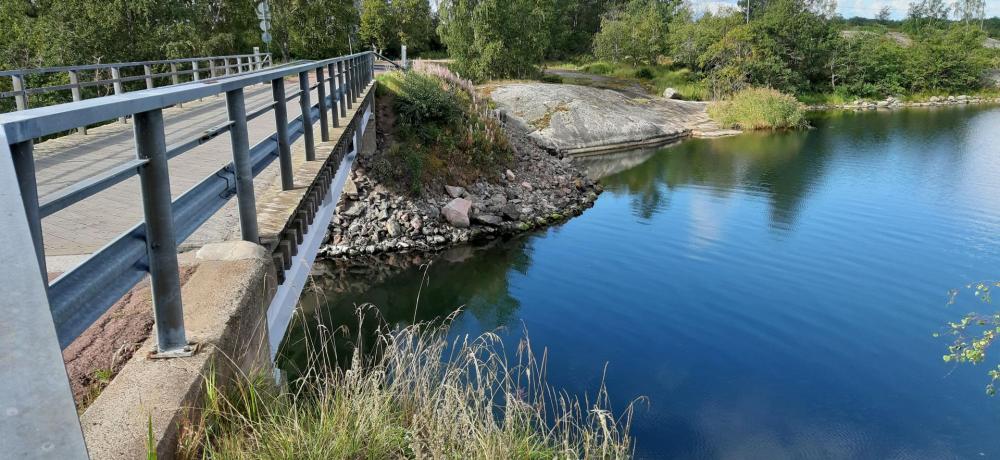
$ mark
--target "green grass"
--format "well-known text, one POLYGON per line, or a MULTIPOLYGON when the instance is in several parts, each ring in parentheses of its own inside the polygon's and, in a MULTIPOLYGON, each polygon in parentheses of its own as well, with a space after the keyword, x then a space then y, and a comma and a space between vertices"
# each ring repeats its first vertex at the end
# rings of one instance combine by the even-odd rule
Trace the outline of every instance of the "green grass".
MULTIPOLYGON (((796 95, 796 99, 808 105, 841 105, 850 104, 860 99, 862 100, 873 101, 874 99, 839 93, 808 93, 796 95)), ((896 96, 901 100, 905 102, 927 102, 932 97, 958 96, 960 93, 951 93, 938 91, 936 92, 924 92, 908 93, 896 96)), ((1000 97, 1000 89, 990 88, 983 89, 961 93, 968 96, 989 99, 994 99, 1000 97)))
POLYGON ((706 100, 708 96, 708 87, 696 74, 685 68, 678 69, 668 65, 646 65, 637 67, 623 63, 613 63, 605 61, 596 61, 584 63, 562 62, 554 62, 545 64, 547 68, 562 70, 569 70, 604 76, 628 82, 635 82, 640 84, 652 95, 661 95, 666 88, 675 88, 682 99, 689 100, 706 100))
POLYGON ((739 91, 728 100, 719 102, 709 107, 708 111, 710 116, 724 127, 748 130, 777 129, 797 128, 804 126, 806 122, 804 118, 805 106, 792 96, 770 88, 750 88, 739 91))
POLYGON ((388 72, 377 77, 376 101, 379 107, 388 107, 394 115, 380 120, 384 130, 389 131, 389 144, 376 153, 370 169, 375 179, 388 186, 417 195, 428 189, 440 190, 444 184, 466 185, 485 177, 499 177, 499 173, 511 164, 513 154, 507 136, 487 101, 477 95, 471 82, 462 79, 443 66, 417 61, 410 72, 388 72))
POLYGON ((447 338, 450 318, 440 325, 421 324, 393 330, 379 328, 369 349, 355 348, 348 366, 322 358, 324 353, 311 352, 312 364, 301 379, 288 385, 295 391, 281 390, 262 377, 243 377, 224 387, 212 377, 206 379, 205 406, 198 420, 191 424, 181 442, 182 458, 224 459, 357 459, 434 458, 481 459, 630 458, 632 451, 630 429, 633 403, 617 416, 611 411, 603 384, 593 400, 580 400, 545 383, 546 355, 536 356, 527 337, 515 348, 517 353, 510 358, 498 335, 489 332, 478 337, 460 336, 452 342, 447 338))

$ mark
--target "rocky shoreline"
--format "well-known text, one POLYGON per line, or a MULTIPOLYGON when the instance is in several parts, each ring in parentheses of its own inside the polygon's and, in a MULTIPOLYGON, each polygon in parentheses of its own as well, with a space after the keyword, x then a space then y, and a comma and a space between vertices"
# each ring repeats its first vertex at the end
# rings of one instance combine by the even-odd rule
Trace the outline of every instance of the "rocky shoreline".
POLYGON ((507 126, 515 160, 511 167, 495 178, 484 178, 465 187, 446 185, 440 190, 426 190, 422 196, 416 197, 394 191, 372 178, 367 172, 377 151, 362 153, 356 163, 330 226, 326 244, 320 250, 321 256, 330 259, 347 259, 362 255, 438 251, 457 244, 494 239, 521 233, 563 221, 581 213, 592 205, 602 188, 572 164, 568 158, 557 158, 539 147, 518 128, 507 126))
POLYGON ((893 97, 889 97, 883 100, 877 101, 859 99, 847 104, 826 104, 812 105, 807 107, 808 110, 816 111, 836 109, 851 110, 866 110, 889 109, 916 107, 926 107, 977 104, 1000 103, 1000 98, 983 98, 974 96, 961 95, 957 96, 935 96, 926 101, 906 102, 893 97))

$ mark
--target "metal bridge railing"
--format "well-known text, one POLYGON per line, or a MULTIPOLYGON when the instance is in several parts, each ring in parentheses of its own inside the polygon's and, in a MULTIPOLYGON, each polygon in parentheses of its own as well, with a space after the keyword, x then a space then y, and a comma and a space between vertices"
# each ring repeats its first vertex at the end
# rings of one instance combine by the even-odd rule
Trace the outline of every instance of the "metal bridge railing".
MULTIPOLYGON (((151 279, 158 351, 159 356, 184 356, 189 350, 184 327, 176 247, 224 205, 233 195, 237 196, 242 239, 259 244, 253 177, 278 157, 283 190, 291 190, 293 177, 290 144, 304 136, 306 161, 316 161, 313 124, 319 118, 322 141, 330 141, 329 125, 340 126, 349 106, 369 107, 371 100, 360 96, 374 76, 374 54, 366 52, 319 61, 311 61, 230 77, 152 89, 15 112, 0 115, 0 181, 9 181, 0 187, 0 234, 17 235, 20 241, 31 241, 32 247, 6 245, 4 249, 4 311, 0 318, 0 344, 24 335, 9 329, 38 316, 39 291, 27 288, 37 286, 45 293, 52 323, 34 326, 51 331, 53 324, 59 346, 63 349, 148 273, 151 279), (41 219, 138 174, 145 219, 48 285, 41 219), (39 200, 34 170, 33 139, 125 116, 133 116, 136 159, 39 200), (175 200, 171 200, 168 160, 228 131, 234 160, 190 189, 175 200), (162 109, 224 92, 230 120, 205 132, 202 136, 169 147, 166 143, 162 109), (276 122, 275 133, 252 147, 249 143, 247 121, 273 109, 276 122), (262 83, 272 85, 273 103, 248 111, 244 99, 244 87, 262 83), (289 122, 285 103, 298 97, 303 113, 289 122), (284 78, 297 76, 299 90, 286 95, 284 78), (32 285, 8 286, 26 276, 24 270, 34 271, 32 285), (318 101, 312 104, 309 92, 317 89, 318 101), (316 84, 310 84, 310 74, 316 74, 316 84)), ((32 363, 3 349, 0 354, 5 376, 32 368, 32 363)), ((0 427, 0 438, 8 438, 18 421, 9 417, 0 427)), ((53 396, 42 392, 17 404, 30 405, 53 396)), ((351 120, 343 120, 348 131, 358 130, 360 109, 351 120)), ((39 429, 30 436, 54 436, 39 429)), ((43 348, 54 344, 34 343, 43 348)))
MULTIPOLYGON (((125 83, 145 81, 144 89, 154 89, 157 81, 169 78, 169 85, 176 85, 180 83, 261 70, 272 65, 270 53, 260 53, 255 47, 254 54, 200 57, 180 59, 53 67, 0 71, 0 78, 11 78, 12 91, 0 92, 0 100, 13 97, 15 110, 20 111, 29 109, 29 96, 69 91, 74 102, 86 99, 83 89, 94 87, 111 87, 114 94, 124 94, 127 90, 125 83), (54 74, 67 74, 69 83, 34 87, 29 87, 28 76, 54 76, 54 74), (92 79, 84 79, 92 72, 92 79)), ((51 83, 54 78, 46 78, 45 83, 51 83)))

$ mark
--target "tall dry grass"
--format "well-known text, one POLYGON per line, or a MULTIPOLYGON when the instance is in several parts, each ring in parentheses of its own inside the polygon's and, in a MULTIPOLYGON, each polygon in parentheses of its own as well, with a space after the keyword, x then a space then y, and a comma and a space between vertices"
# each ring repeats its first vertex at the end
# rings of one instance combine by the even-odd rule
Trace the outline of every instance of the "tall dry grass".
POLYGON ((710 116, 724 127, 748 130, 779 129, 798 128, 806 125, 805 114, 805 106, 792 96, 771 88, 747 88, 736 93, 728 100, 718 102, 709 107, 708 111, 710 116))
MULTIPOLYGON (((205 411, 181 444, 186 456, 215 459, 239 459, 434 458, 475 459, 630 458, 634 444, 629 435, 635 400, 617 414, 612 411, 603 383, 593 399, 580 399, 546 384, 547 354, 536 355, 528 338, 521 340, 511 356, 497 333, 447 338, 453 315, 440 325, 418 324, 394 330, 380 324, 372 344, 362 346, 360 337, 350 357, 350 367, 341 367, 324 343, 314 343, 305 375, 288 386, 295 392, 282 391, 260 376, 242 378, 227 388, 220 387, 214 379, 207 379, 205 411)), ((331 341, 337 334, 323 333, 319 342, 331 341)))

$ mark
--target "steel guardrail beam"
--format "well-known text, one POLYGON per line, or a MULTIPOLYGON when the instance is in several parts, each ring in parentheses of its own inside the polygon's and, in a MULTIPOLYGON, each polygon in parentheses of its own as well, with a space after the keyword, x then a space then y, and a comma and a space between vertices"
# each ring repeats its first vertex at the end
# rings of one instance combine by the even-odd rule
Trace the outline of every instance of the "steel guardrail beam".
POLYGON ((320 66, 341 62, 366 55, 371 52, 366 52, 320 61, 312 61, 285 67, 277 67, 246 74, 185 83, 179 85, 155 88, 50 106, 0 114, 0 121, 10 143, 34 139, 76 128, 138 113, 184 103, 252 85, 268 82, 314 69, 320 66))

